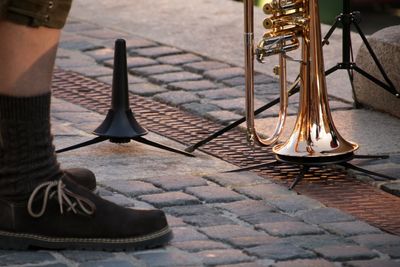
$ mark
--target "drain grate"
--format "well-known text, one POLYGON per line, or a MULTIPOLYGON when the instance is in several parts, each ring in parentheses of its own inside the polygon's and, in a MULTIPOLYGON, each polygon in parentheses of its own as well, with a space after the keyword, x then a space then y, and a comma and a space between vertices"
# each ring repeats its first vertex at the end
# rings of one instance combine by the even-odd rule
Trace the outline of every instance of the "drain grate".
MULTIPOLYGON (((325 168, 311 168, 303 181, 295 188, 297 192, 316 199, 328 206, 337 208, 347 212, 362 220, 364 220, 377 227, 391 233, 400 235, 400 198, 394 196, 348 176, 345 170, 325 168)), ((144 127, 156 133, 186 144, 192 144, 204 138, 210 133, 219 129, 221 125, 199 117, 194 116, 176 108, 136 95, 130 94, 130 103, 137 119, 144 127)), ((56 70, 53 79, 53 95, 105 115, 110 106, 111 92, 110 86, 78 74, 61 70, 56 70)), ((266 147, 249 148, 246 139, 240 130, 231 130, 230 132, 213 140, 202 147, 202 151, 236 165, 243 167, 261 163, 275 159, 273 153, 266 147)), ((292 165, 280 164, 274 167, 264 168, 256 171, 259 175, 273 179, 278 183, 288 185, 299 172, 299 168, 292 165)))

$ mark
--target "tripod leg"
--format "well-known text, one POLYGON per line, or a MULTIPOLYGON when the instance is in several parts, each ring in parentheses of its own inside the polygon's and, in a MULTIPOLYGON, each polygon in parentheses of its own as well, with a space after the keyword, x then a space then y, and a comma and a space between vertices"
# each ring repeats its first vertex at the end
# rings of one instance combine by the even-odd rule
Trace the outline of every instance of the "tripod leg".
POLYGON ((338 64, 329 69, 325 71, 325 76, 327 76, 336 71, 340 69, 341 69, 340 65, 338 64))
POLYGON ((368 73, 362 69, 355 65, 352 65, 353 69, 362 75, 366 78, 370 80, 384 89, 390 93, 394 95, 399 98, 400 96, 400 94, 393 88, 384 83, 375 77, 368 73))
POLYGON ((103 137, 97 137, 93 139, 82 143, 65 148, 57 150, 56 153, 61 153, 72 150, 87 146, 101 142, 106 140, 109 138, 103 137))
POLYGON ((305 174, 308 172, 309 168, 308 166, 302 166, 302 167, 299 174, 297 176, 293 181, 289 187, 288 189, 291 190, 303 179, 305 174))
POLYGON ((335 22, 327 33, 324 37, 322 41, 322 46, 327 45, 329 45, 329 39, 330 37, 338 26, 339 22, 339 18, 342 16, 338 16, 338 18, 337 16, 335 22))
POLYGON ((154 142, 139 136, 132 139, 132 140, 148 145, 159 148, 164 150, 173 152, 184 155, 190 157, 195 157, 195 156, 191 154, 184 151, 169 147, 165 145, 158 143, 154 142))
POLYGON ((338 164, 346 168, 351 169, 364 173, 371 175, 376 177, 375 180, 383 181, 390 180, 397 180, 397 178, 396 178, 382 174, 371 171, 358 167, 347 162, 346 162, 338 164), (378 177, 380 178, 377 178, 378 177))
POLYGON ((276 160, 273 161, 265 163, 258 164, 242 168, 232 170, 223 172, 226 173, 231 173, 238 172, 247 171, 255 169, 258 169, 263 167, 274 166, 279 164, 280 163, 276 160))
MULTIPOLYGON (((185 149, 186 152, 192 152, 194 151, 201 146, 207 143, 228 131, 236 127, 247 120, 244 116, 242 118, 213 133, 204 139, 200 141, 195 144, 190 146, 185 149)), ((278 98, 255 110, 254 114, 257 115, 266 110, 279 103, 280 102, 280 98, 278 98)), ((288 92, 288 96, 291 96, 299 92, 299 79, 297 78, 288 92)))
MULTIPOLYGON (((353 22, 355 23, 353 23, 364 43, 367 49, 374 61, 383 77, 389 86, 385 85, 385 86, 378 84, 379 85, 397 97, 400 97, 400 93, 398 92, 397 91, 394 85, 390 79, 387 75, 384 69, 376 55, 373 50, 366 37, 357 23, 353 22)), ((377 83, 377 82, 369 78, 371 80, 377 83)))

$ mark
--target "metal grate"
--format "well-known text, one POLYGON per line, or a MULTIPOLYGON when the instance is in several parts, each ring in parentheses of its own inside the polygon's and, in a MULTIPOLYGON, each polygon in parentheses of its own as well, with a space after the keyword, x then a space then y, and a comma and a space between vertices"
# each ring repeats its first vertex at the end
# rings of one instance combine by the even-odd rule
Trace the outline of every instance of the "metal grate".
MULTIPOLYGON (((337 208, 347 212, 381 229, 400 236, 400 198, 387 193, 367 184, 348 176, 345 170, 323 167, 321 168, 312 168, 305 178, 295 189, 298 192, 318 200, 328 206, 337 208)), ((195 116, 173 107, 136 95, 130 94, 130 102, 136 118, 144 127, 156 133, 186 144, 192 144, 200 140, 221 127, 220 125, 200 117, 195 116)), ((78 74, 56 69, 53 80, 53 95, 102 114, 106 113, 110 106, 111 92, 110 86, 78 74)), ((248 147, 243 133, 238 130, 231 130, 230 132, 215 139, 202 147, 202 151, 241 167, 262 163, 276 158, 269 148, 262 147, 252 148, 248 147)), ((258 175, 274 179, 276 183, 287 185, 299 173, 299 168, 292 165, 280 164, 276 166, 257 170, 258 175)))

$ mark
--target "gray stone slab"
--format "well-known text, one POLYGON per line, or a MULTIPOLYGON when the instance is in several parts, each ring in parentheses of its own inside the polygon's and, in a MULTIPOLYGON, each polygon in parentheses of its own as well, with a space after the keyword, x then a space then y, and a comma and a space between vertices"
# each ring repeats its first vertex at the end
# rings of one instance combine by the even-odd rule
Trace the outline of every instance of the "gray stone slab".
POLYGON ((168 84, 168 87, 175 90, 198 91, 210 89, 213 89, 218 87, 218 85, 207 80, 199 80, 197 81, 188 81, 176 82, 168 84))
POLYGON ((170 176, 152 177, 143 179, 145 182, 153 184, 158 187, 168 191, 175 191, 184 190, 185 188, 197 186, 202 186, 207 185, 207 181, 206 180, 201 178, 201 177, 186 175, 185 176, 181 175, 172 175, 174 176, 170 176))
POLYGON ((243 75, 244 74, 244 70, 242 68, 236 67, 231 67, 229 68, 220 69, 210 70, 207 71, 203 74, 207 77, 214 80, 220 81, 243 75))
POLYGON ((150 76, 149 79, 150 80, 155 82, 164 84, 165 83, 172 83, 186 81, 193 81, 202 79, 202 76, 199 75, 194 73, 182 71, 183 72, 175 72, 159 74, 150 76))
POLYGON ((288 221, 279 221, 281 222, 264 223, 256 225, 256 229, 260 229, 264 231, 273 236, 284 237, 295 235, 311 235, 322 234, 325 232, 316 226, 307 224, 302 222, 288 221))
POLYGON ((107 261, 97 261, 85 262, 78 265, 80 267, 100 267, 98 266, 105 267, 112 267, 116 266, 123 267, 133 267, 138 266, 126 260, 111 260, 107 261))
POLYGON ((199 252, 195 254, 197 257, 201 258, 203 263, 206 265, 216 265, 227 264, 244 262, 252 260, 252 257, 250 257, 242 252, 243 251, 232 249, 221 249, 219 250, 208 250, 199 252))
POLYGON ((273 265, 275 267, 333 267, 338 266, 333 263, 325 260, 323 259, 299 259, 301 260, 286 261, 278 262, 273 265))
POLYGON ((195 240, 193 241, 173 242, 173 246, 186 251, 191 252, 197 252, 207 250, 225 249, 229 247, 226 244, 219 242, 208 240, 195 240))
POLYGON ((97 77, 111 75, 113 72, 113 70, 109 68, 99 65, 92 65, 90 66, 76 67, 70 68, 70 69, 83 75, 88 77, 95 78, 97 77))
POLYGON ((131 53, 137 54, 141 56, 150 57, 155 58, 163 56, 176 54, 183 53, 183 51, 174 47, 166 46, 158 46, 154 47, 137 49, 131 49, 130 52, 131 53))
POLYGON ((201 259, 192 254, 186 252, 180 251, 169 251, 157 250, 155 251, 147 251, 135 253, 134 256, 139 259, 145 262, 146 266, 158 267, 175 266, 201 266, 201 259))
POLYGON ((132 199, 120 194, 114 194, 111 196, 103 196, 104 199, 114 203, 120 206, 128 207, 132 207, 135 206, 135 201, 132 199))
POLYGON ((305 221, 309 223, 316 224, 330 223, 337 222, 354 221, 355 219, 354 217, 341 211, 337 209, 331 208, 319 208, 321 209, 316 209, 304 212, 299 217, 305 221))
POLYGON ((209 240, 208 237, 198 231, 192 227, 175 227, 173 230, 174 237, 173 242, 180 242, 204 240, 209 240))
POLYGON ((241 249, 246 248, 260 246, 266 244, 268 244, 277 240, 277 238, 275 237, 270 236, 264 233, 260 233, 259 235, 255 236, 243 236, 227 238, 226 241, 228 243, 234 247, 241 248, 241 249))
POLYGON ((387 234, 384 233, 380 234, 368 234, 351 237, 349 238, 352 240, 356 242, 361 245, 365 246, 369 248, 374 248, 390 246, 399 246, 400 244, 400 237, 395 235, 387 234))
POLYGON ((364 222, 360 221, 352 221, 348 222, 340 222, 321 224, 320 227, 325 229, 330 233, 346 237, 349 236, 365 234, 382 233, 379 229, 372 226, 364 222))
POLYGON ((305 259, 314 258, 315 254, 311 251, 306 250, 293 245, 288 243, 282 243, 277 242, 268 244, 247 249, 245 251, 250 254, 258 257, 283 261, 281 260, 301 259, 305 259))
POLYGON ((135 68, 131 68, 129 71, 132 73, 144 76, 160 74, 175 72, 180 72, 183 70, 179 67, 165 64, 157 64, 157 65, 142 67, 135 68))
POLYGON ((9 251, 5 251, 0 254, 0 264, 4 266, 15 265, 19 266, 27 264, 38 264, 47 262, 51 262, 57 260, 51 254, 47 252, 43 252, 39 251, 34 253, 30 252, 21 252, 9 251))
POLYGON ((259 213, 255 213, 247 215, 243 215, 239 217, 241 219, 249 223, 254 225, 257 224, 269 223, 282 222, 289 222, 300 221, 298 220, 300 219, 293 217, 283 214, 275 212, 257 212, 259 213))
POLYGON ((155 100, 175 106, 177 106, 183 104, 195 102, 199 102, 200 99, 194 94, 189 92, 179 91, 175 91, 171 92, 168 92, 157 94, 154 97, 155 100))
POLYGON ((194 62, 202 61, 202 59, 201 57, 190 53, 186 53, 186 54, 173 55, 158 57, 157 60, 162 63, 164 64, 177 65, 181 65, 194 62))
MULTIPOLYGON (((127 65, 128 69, 133 68, 135 68, 147 66, 155 65, 159 64, 154 60, 149 58, 136 56, 137 57, 128 57, 127 60, 127 65)), ((112 60, 105 60, 103 64, 109 67, 113 67, 114 62, 113 58, 112 60)))
POLYGON ((227 217, 216 214, 197 214, 199 215, 183 216, 182 218, 185 223, 196 226, 201 227, 215 226, 218 225, 234 224, 236 223, 227 217))
POLYGON ((137 83, 139 84, 130 85, 129 87, 129 91, 135 94, 143 96, 152 96, 156 94, 167 92, 167 91, 168 90, 161 86, 150 83, 137 83))
POLYGON ((150 183, 145 182, 141 181, 131 180, 107 180, 109 181, 104 181, 100 183, 113 191, 117 191, 128 196, 134 197, 142 195, 145 195, 159 193, 163 192, 163 190, 159 188, 156 187, 150 183))
POLYGON ((206 112, 205 117, 223 124, 227 124, 231 122, 235 121, 241 118, 242 118, 242 116, 230 111, 222 110, 219 110, 215 111, 206 112))
POLYGON ((354 245, 354 242, 350 240, 346 240, 341 237, 340 237, 333 235, 326 234, 322 235, 313 235, 293 236, 287 237, 282 239, 283 242, 285 242, 296 245, 297 246, 308 249, 313 249, 324 246, 339 245, 337 246, 352 244, 354 245))
POLYGON ((377 260, 359 261, 351 261, 346 263, 347 266, 352 267, 393 267, 397 267, 400 265, 398 261, 394 261, 382 259, 375 259, 377 260))
POLYGON ((266 212, 270 212, 275 210, 274 208, 263 201, 249 200, 243 200, 239 201, 228 203, 221 204, 217 205, 217 207, 228 211, 238 216, 245 216, 253 214, 266 212))
POLYGON ((217 100, 229 98, 234 98, 241 97, 244 95, 241 91, 234 88, 221 88, 223 89, 218 89, 203 91, 197 92, 197 93, 200 97, 205 98, 212 100, 217 100))
POLYGON ((235 187, 235 191, 240 192, 238 193, 244 194, 252 198, 259 199, 269 200, 274 198, 278 199, 283 197, 284 196, 294 196, 297 194, 294 192, 289 190, 285 187, 275 184, 270 183, 272 184, 261 184, 246 186, 239 187, 235 187))
POLYGON ((170 207, 164 208, 164 212, 165 211, 174 215, 179 216, 197 215, 200 214, 220 214, 220 212, 216 209, 207 205, 202 204, 200 205, 188 205, 182 206, 170 207))
POLYGON ((241 172, 239 173, 221 173, 211 174, 204 177, 204 178, 226 187, 232 187, 249 185, 254 184, 271 183, 271 181, 262 177, 261 177, 256 174, 252 172, 241 172))
POLYGON ((262 265, 261 263, 253 262, 247 262, 245 263, 232 264, 224 265, 219 265, 216 267, 262 267, 267 265, 262 265))
POLYGON ((362 260, 366 260, 378 257, 378 254, 364 247, 357 246, 353 245, 343 245, 339 246, 327 246, 315 248, 315 252, 325 258, 332 261, 341 261, 362 260))
POLYGON ((220 108, 214 105, 206 103, 201 103, 193 102, 195 103, 191 103, 183 104, 182 107, 183 109, 193 114, 204 116, 209 112, 220 110, 220 108))
POLYGON ((379 252, 380 252, 389 256, 393 259, 400 259, 400 246, 391 246, 389 247, 379 248, 379 252))
POLYGON ((92 57, 97 61, 100 62, 114 58, 114 50, 110 48, 103 48, 101 49, 93 50, 86 52, 86 54, 92 57))
POLYGON ((256 231, 252 228, 239 225, 220 225, 222 226, 217 226, 205 227, 201 228, 200 231, 208 236, 213 239, 222 241, 237 237, 255 237, 260 235, 260 232, 256 231))
POLYGON ((183 205, 198 204, 200 201, 195 197, 185 193, 181 192, 165 192, 167 193, 163 193, 147 195, 139 197, 140 200, 147 202, 157 207, 165 207, 170 206, 183 205))
POLYGON ((318 201, 303 195, 296 195, 288 197, 284 197, 277 199, 275 199, 267 200, 268 203, 276 207, 280 210, 287 213, 295 213, 301 211, 311 210, 321 208, 323 207, 323 204, 318 201))
POLYGON ((192 71, 203 72, 215 69, 227 68, 230 66, 227 64, 222 62, 214 61, 201 61, 199 62, 189 63, 184 65, 183 67, 188 69, 192 71))
POLYGON ((231 202, 240 200, 244 199, 244 197, 237 193, 233 191, 223 187, 217 186, 197 186, 199 187, 194 187, 186 188, 185 191, 186 192, 195 196, 201 200, 207 202, 205 203, 227 202, 231 202))

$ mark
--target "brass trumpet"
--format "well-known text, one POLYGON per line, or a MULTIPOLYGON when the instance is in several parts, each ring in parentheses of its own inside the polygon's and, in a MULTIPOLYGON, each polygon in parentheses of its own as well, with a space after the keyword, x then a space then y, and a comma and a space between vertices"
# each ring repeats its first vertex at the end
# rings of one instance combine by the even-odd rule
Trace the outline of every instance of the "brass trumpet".
POLYGON ((272 149, 278 160, 297 163, 323 163, 343 161, 353 157, 353 152, 358 148, 357 144, 345 140, 338 132, 334 125, 330 111, 327 93, 321 39, 321 30, 318 4, 318 0, 274 0, 264 5, 263 10, 269 17, 264 20, 263 25, 267 31, 255 47, 254 42, 254 13, 253 0, 244 0, 245 10, 245 62, 247 139, 251 144, 270 145, 276 143, 281 134, 285 124, 288 101, 286 68, 287 52, 301 47, 300 74, 296 83, 300 83, 300 100, 299 109, 295 126, 288 140, 281 144, 277 144, 272 149), (261 62, 270 55, 279 55, 279 66, 273 71, 280 76, 280 109, 278 121, 274 133, 268 138, 261 138, 256 131, 254 113, 254 58, 261 62))

